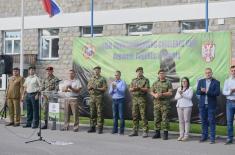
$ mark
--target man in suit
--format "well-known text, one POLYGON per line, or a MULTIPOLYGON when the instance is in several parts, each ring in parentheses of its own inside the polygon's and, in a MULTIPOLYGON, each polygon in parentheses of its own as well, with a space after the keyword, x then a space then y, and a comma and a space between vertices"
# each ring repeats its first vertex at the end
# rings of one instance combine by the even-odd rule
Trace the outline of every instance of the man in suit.
POLYGON ((205 78, 202 79, 198 82, 196 94, 200 96, 199 99, 199 112, 202 124, 202 136, 200 140, 200 142, 204 142, 207 141, 208 137, 208 127, 210 127, 210 144, 214 144, 215 142, 215 138, 216 122, 215 117, 217 100, 217 96, 219 96, 220 92, 220 82, 213 78, 212 75, 212 69, 210 68, 206 68, 205 71, 205 78))

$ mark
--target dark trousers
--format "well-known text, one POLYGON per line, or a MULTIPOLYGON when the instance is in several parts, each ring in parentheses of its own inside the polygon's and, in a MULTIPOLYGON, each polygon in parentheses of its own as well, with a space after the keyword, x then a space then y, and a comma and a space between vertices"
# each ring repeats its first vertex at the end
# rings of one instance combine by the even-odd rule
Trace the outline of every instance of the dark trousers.
POLYGON ((119 99, 115 99, 111 100, 113 101, 112 105, 113 115, 113 132, 118 132, 118 117, 120 120, 120 133, 124 133, 125 122, 124 117, 124 105, 125 99, 123 98, 119 99))
POLYGON ((227 100, 226 110, 227 122, 227 132, 228 140, 232 140, 233 142, 233 123, 235 111, 235 101, 227 100))
POLYGON ((202 137, 203 139, 207 139, 208 137, 208 127, 210 127, 210 140, 213 141, 215 140, 216 129, 216 125, 215 114, 216 110, 215 109, 211 109, 206 105, 202 107, 199 107, 199 111, 202 125, 201 128, 202 126, 202 137))
POLYGON ((36 126, 36 128, 39 124, 39 102, 38 98, 36 101, 35 96, 38 94, 36 93, 27 93, 25 100, 27 107, 27 125, 31 125, 32 123, 32 126, 36 126))

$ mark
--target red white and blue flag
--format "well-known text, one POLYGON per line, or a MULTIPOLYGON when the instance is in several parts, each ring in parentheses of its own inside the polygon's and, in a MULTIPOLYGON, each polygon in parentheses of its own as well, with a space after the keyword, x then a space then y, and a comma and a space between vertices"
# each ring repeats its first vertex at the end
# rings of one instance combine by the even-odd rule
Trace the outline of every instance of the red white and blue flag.
POLYGON ((42 0, 43 6, 45 11, 48 13, 50 17, 54 17, 53 16, 60 13, 61 12, 61 8, 59 6, 56 2, 55 0, 42 0))

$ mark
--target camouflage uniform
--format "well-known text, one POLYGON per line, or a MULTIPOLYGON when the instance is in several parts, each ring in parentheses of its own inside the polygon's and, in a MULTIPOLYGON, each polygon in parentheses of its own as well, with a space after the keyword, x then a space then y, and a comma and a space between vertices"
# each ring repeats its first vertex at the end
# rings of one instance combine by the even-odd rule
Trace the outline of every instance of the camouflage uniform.
MULTIPOLYGON (((59 89, 59 79, 53 75, 51 76, 49 78, 49 76, 45 79, 43 80, 42 87, 42 91, 53 91, 51 92, 56 91, 56 93, 59 89)), ((49 100, 51 100, 54 98, 51 96, 52 94, 48 92, 46 92, 42 95, 44 96, 43 100, 43 104, 42 105, 44 106, 42 106, 44 110, 44 120, 48 121, 46 120, 48 120, 49 104, 49 100)))
POLYGON ((98 121, 98 126, 99 128, 103 128, 104 119, 103 114, 103 109, 104 105, 103 104, 104 92, 96 89, 96 88, 100 88, 105 87, 107 88, 107 83, 105 78, 101 76, 97 77, 95 76, 89 80, 88 84, 88 88, 92 86, 94 89, 89 90, 90 98, 90 118, 91 118, 90 122, 91 127, 96 127, 97 123, 97 119, 98 121))
MULTIPOLYGON (((157 98, 159 99, 154 98, 154 116, 155 130, 161 130, 161 122, 162 124, 162 129, 168 131, 169 129, 169 121, 170 103, 170 97, 168 97, 164 96, 164 97, 157 98)), ((168 80, 162 81, 158 80, 154 82, 151 88, 151 91, 154 93, 164 93, 169 91, 169 89, 172 89, 172 85, 170 81, 168 80)))
MULTIPOLYGON (((144 92, 140 90, 137 90, 132 92, 132 108, 133 126, 133 131, 136 132, 138 131, 139 125, 139 113, 140 113, 142 121, 143 121, 143 130, 144 132, 148 132, 148 121, 146 117, 147 99, 147 92, 144 92)), ((149 82, 149 80, 143 76, 139 78, 134 78, 131 83, 131 87, 145 88, 149 88, 150 87, 149 82)))

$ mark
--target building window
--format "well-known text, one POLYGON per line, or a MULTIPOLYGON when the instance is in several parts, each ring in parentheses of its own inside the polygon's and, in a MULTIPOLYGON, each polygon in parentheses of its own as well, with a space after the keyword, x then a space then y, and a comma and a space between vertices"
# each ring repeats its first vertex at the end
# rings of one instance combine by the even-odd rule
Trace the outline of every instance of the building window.
POLYGON ((196 32, 201 32, 205 31, 205 21, 203 20, 195 20, 193 21, 182 21, 180 22, 181 28, 181 32, 185 33, 189 32, 187 33, 196 32))
POLYGON ((152 33, 153 24, 150 24, 143 23, 139 24, 129 24, 128 27, 128 35, 151 35, 152 33))
MULTIPOLYGON (((93 29, 93 36, 98 37, 99 36, 103 36, 103 26, 94 26, 93 29)), ((91 27, 81 27, 81 31, 82 37, 91 37, 91 27)))
POLYGON ((7 78, 6 74, 0 74, 0 90, 5 90, 6 88, 6 79, 7 81, 6 76, 7 78))
POLYGON ((44 30, 40 30, 40 52, 39 57, 40 59, 51 60, 55 59, 55 60, 59 58, 58 49, 59 51, 59 29, 42 29, 44 30))
POLYGON ((7 54, 19 54, 20 52, 20 42, 21 32, 19 31, 6 31, 4 34, 4 53, 7 54))

